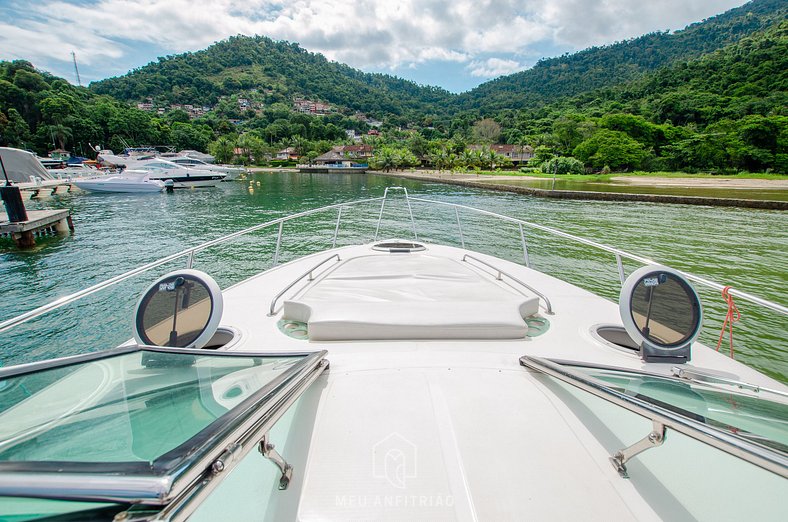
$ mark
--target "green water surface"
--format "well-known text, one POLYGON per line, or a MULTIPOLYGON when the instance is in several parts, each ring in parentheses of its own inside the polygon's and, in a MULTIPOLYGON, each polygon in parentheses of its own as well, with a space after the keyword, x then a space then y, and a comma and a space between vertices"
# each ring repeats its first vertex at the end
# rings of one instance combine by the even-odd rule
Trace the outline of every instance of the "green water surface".
POLYGON ((600 182, 580 181, 572 181, 557 179, 554 186, 551 179, 496 180, 491 179, 479 181, 487 183, 526 187, 545 190, 556 190, 602 192, 633 194, 668 195, 716 198, 748 199, 778 201, 788 201, 788 190, 776 189, 758 189, 668 186, 647 186, 635 185, 619 181, 600 182))
MULTIPOLYGON (((28 204, 28 208, 71 208, 77 231, 71 236, 42 240, 35 250, 20 252, 7 241, 0 241, 1 321, 155 259, 257 223, 317 207, 352 200, 381 196, 386 186, 406 186, 412 195, 469 205, 546 225, 627 250, 786 305, 787 274, 785 256, 788 241, 788 214, 779 211, 634 202, 560 200, 366 174, 257 173, 250 181, 223 183, 215 189, 176 190, 174 194, 64 194, 28 204)), ((107 348, 131 338, 132 314, 136 300, 154 278, 185 265, 185 259, 158 268, 0 334, 0 361, 7 365, 107 348)), ((532 266, 617 301, 619 287, 614 256, 525 227, 532 266)), ((742 318, 735 331, 737 359, 788 382, 787 319, 739 299, 742 318)), ((223 288, 272 266, 276 238, 275 227, 199 253, 193 266, 212 274, 223 288)), ((466 247, 522 263, 523 255, 518 227, 489 218, 461 212, 466 247)), ((330 248, 338 211, 334 210, 285 225, 280 261, 330 248)), ((420 240, 460 245, 454 210, 412 203, 420 240)), ((344 209, 337 245, 372 241, 380 206, 369 205, 344 209)), ((698 288, 704 302, 705 326, 701 340, 714 346, 727 308, 719 293, 698 288)), ((380 237, 412 237, 402 196, 394 193, 384 213, 380 237)), ((640 265, 624 262, 628 274, 640 265)))

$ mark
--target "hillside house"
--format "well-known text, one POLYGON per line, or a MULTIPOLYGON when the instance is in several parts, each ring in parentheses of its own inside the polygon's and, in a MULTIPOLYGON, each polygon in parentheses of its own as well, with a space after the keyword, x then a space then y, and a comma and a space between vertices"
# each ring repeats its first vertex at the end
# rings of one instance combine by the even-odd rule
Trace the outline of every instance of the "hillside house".
POLYGON ((288 147, 276 152, 275 159, 284 161, 289 160, 298 160, 300 156, 296 153, 296 149, 293 147, 288 147))
POLYGON ((492 149, 495 153, 510 159, 514 165, 524 164, 533 158, 533 147, 526 145, 500 144, 494 144, 492 145, 469 145, 467 149, 476 151, 492 149))
POLYGON ((294 100, 293 107, 296 112, 315 115, 324 115, 330 113, 333 108, 328 104, 300 98, 295 98, 294 100))
POLYGON ((366 144, 357 144, 355 145, 345 145, 334 147, 332 150, 340 153, 343 157, 358 160, 366 160, 370 158, 374 155, 374 149, 372 145, 366 144))

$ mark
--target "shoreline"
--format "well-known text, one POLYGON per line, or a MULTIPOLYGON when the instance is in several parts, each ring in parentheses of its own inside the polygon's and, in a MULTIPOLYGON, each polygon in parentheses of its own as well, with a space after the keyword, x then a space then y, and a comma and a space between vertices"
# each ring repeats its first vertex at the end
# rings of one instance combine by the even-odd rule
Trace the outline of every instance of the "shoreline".
MULTIPOLYGON (((544 181, 545 178, 529 176, 482 175, 464 173, 456 173, 452 174, 433 171, 412 171, 386 172, 369 170, 371 174, 423 181, 430 181, 469 187, 511 192, 542 197, 562 199, 615 201, 630 201, 751 208, 788 211, 788 201, 674 195, 584 191, 574 190, 551 190, 505 184, 506 181, 544 181), (505 183, 493 183, 499 181, 505 183)), ((728 179, 712 180, 705 178, 671 178, 620 176, 612 179, 636 186, 653 186, 695 188, 710 188, 710 183, 729 182, 721 188, 742 189, 756 189, 771 188, 788 190, 788 180, 742 179, 728 179)))
MULTIPOLYGON (((609 201, 628 201, 749 208, 788 211, 788 201, 719 197, 680 195, 571 190, 551 190, 508 184, 507 181, 544 181, 549 178, 530 176, 516 176, 481 174, 461 172, 450 173, 431 170, 411 170, 388 172, 368 170, 369 174, 421 181, 434 182, 550 198, 563 199, 609 201)), ((711 188, 748 189, 752 190, 765 189, 788 190, 788 180, 770 180, 755 178, 723 178, 717 179, 682 177, 674 178, 670 177, 616 176, 610 180, 625 183, 633 187, 711 188)), ((250 172, 298 172, 298 168, 251 167, 250 172)))

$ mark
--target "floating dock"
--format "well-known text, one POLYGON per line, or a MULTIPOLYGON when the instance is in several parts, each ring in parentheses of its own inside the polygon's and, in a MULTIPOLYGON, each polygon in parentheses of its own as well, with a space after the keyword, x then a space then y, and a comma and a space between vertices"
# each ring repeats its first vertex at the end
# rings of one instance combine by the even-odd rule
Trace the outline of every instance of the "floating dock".
POLYGON ((19 248, 30 248, 35 246, 35 238, 67 232, 75 230, 69 209, 58 209, 56 210, 27 210, 28 220, 17 222, 9 222, 8 217, 5 212, 0 212, 0 236, 11 237, 19 248))

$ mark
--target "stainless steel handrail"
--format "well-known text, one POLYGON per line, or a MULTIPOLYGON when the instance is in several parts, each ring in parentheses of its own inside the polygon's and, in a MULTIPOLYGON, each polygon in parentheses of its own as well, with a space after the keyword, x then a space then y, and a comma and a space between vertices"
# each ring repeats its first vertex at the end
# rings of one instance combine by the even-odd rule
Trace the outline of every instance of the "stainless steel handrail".
POLYGON ((677 377, 688 381, 714 385, 722 385, 735 387, 748 390, 757 393, 762 391, 768 393, 788 397, 788 393, 783 391, 765 387, 759 385, 711 374, 695 368, 684 368, 677 366, 671 368, 672 374, 677 377))
POLYGON ((407 206, 413 230, 414 240, 418 241, 418 235, 410 201, 409 194, 406 187, 394 186, 390 187, 386 187, 384 191, 383 200, 381 204, 374 237, 374 240, 377 240, 387 197, 389 190, 402 190, 404 193, 407 206))
POLYGON ((259 224, 221 237, 181 251, 159 259, 126 272, 69 295, 65 296, 47 304, 0 323, 0 333, 70 303, 76 301, 103 289, 110 287, 134 276, 150 270, 182 257, 188 256, 192 259, 194 254, 211 247, 224 243, 241 236, 292 220, 333 209, 350 206, 381 201, 383 197, 378 197, 331 205, 294 214, 259 224))
POLYGON ((566 367, 542 358, 530 356, 524 356, 519 359, 521 365, 548 375, 630 411, 720 450, 751 463, 784 478, 788 478, 788 457, 763 446, 756 444, 736 435, 724 432, 690 418, 635 397, 627 395, 609 387, 600 381, 571 370, 566 367))
POLYGON ((502 275, 504 275, 537 295, 545 302, 547 313, 552 315, 553 313, 551 304, 548 298, 542 293, 526 283, 495 266, 487 262, 469 254, 465 254, 461 260, 465 263, 467 259, 471 259, 484 265, 492 269, 498 273, 497 279, 500 280, 502 275))
MULTIPOLYGON (((580 243, 588 245, 601 250, 609 252, 615 255, 635 261, 645 265, 660 264, 648 258, 640 256, 581 237, 552 228, 508 216, 463 205, 416 197, 410 197, 411 201, 433 204, 468 210, 476 213, 493 217, 516 224, 520 224, 580 243)), ((731 295, 744 299, 788 316, 788 308, 782 305, 730 287, 729 291, 731 295)), ((685 271, 676 270, 682 275, 688 279, 713 289, 720 291, 726 286, 685 271)), ((624 272, 622 267, 619 272, 624 272)))
POLYGON ((309 270, 297 278, 289 284, 280 292, 275 296, 271 302, 268 315, 272 317, 275 313, 275 306, 277 301, 289 290, 305 277, 309 276, 309 281, 313 281, 313 272, 322 265, 335 258, 339 261, 341 261, 340 255, 337 253, 319 262, 309 270))
MULTIPOLYGON (((0 322, 0 333, 25 322, 142 273, 182 257, 188 256, 187 264, 190 266, 195 253, 247 234, 302 217, 334 209, 340 210, 334 234, 336 238, 342 216, 341 208, 380 201, 385 204, 386 191, 383 197, 372 198, 336 204, 294 214, 259 224, 201 244, 157 260, 101 282, 97 284, 64 297, 10 319, 0 322)), ((656 264, 653 260, 555 229, 500 214, 463 205, 409 196, 405 187, 400 187, 404 190, 415 237, 417 238, 414 218, 410 202, 413 201, 454 208, 460 230, 461 243, 465 243, 459 219, 459 209, 468 210, 482 215, 486 215, 509 222, 530 227, 550 234, 594 247, 615 254, 620 274, 624 275, 620 261, 622 257, 644 264, 656 264)), ((784 306, 736 289, 730 289, 730 294, 788 316, 788 309, 784 306)), ((725 286, 687 272, 679 271, 686 278, 713 289, 722 290, 725 286)), ((376 232, 376 238, 382 217, 382 204, 376 232)))

